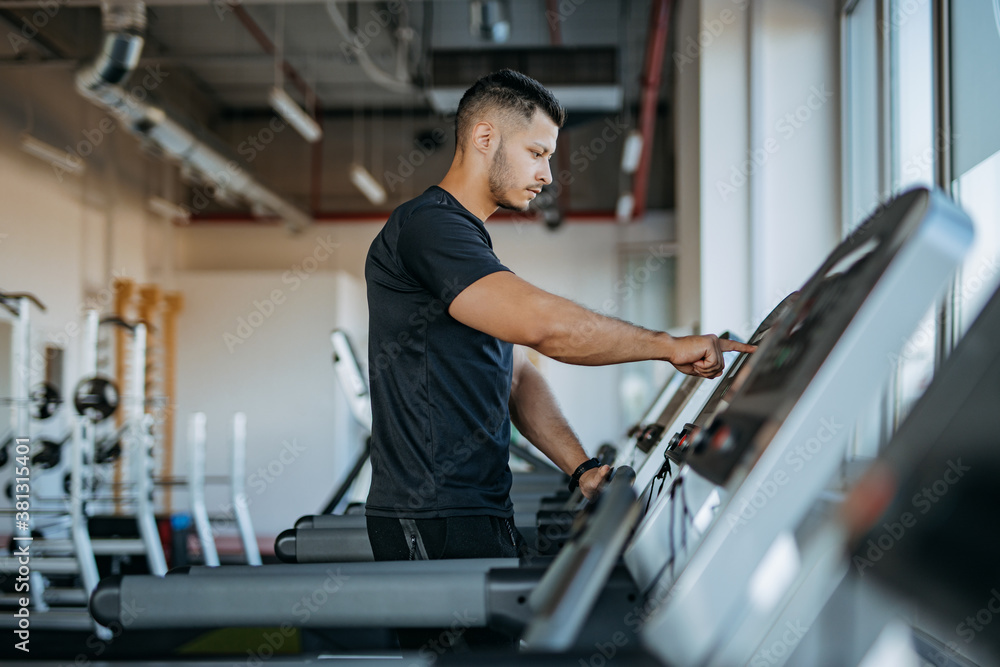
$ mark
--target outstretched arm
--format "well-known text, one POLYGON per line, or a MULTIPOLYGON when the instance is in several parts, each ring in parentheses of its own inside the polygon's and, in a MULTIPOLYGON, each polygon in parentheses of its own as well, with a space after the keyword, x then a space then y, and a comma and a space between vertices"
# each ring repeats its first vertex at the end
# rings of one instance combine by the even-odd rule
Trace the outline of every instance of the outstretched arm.
MULTIPOLYGON (((582 446, 561 412, 544 378, 530 362, 522 349, 515 347, 513 378, 509 405, 512 422, 525 437, 567 474, 572 474, 579 465, 589 459, 582 446)), ((586 498, 591 499, 597 495, 598 488, 610 471, 609 465, 586 471, 580 478, 580 488, 586 498)))
POLYGON ((603 365, 645 360, 663 360, 671 363, 685 374, 714 378, 722 372, 724 365, 722 353, 731 350, 751 353, 756 347, 727 340, 719 340, 715 335, 674 337, 664 332, 651 331, 614 318, 604 316, 534 286, 509 272, 503 271, 485 276, 461 292, 449 306, 449 315, 466 325, 505 341, 528 346, 553 359, 576 365, 603 365))

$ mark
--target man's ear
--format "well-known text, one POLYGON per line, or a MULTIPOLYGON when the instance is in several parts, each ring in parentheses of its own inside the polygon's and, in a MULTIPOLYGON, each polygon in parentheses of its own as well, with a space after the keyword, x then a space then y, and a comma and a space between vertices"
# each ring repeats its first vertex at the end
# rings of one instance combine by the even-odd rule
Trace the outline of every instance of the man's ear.
POLYGON ((492 123, 485 121, 481 121, 475 125, 472 131, 471 142, 474 149, 484 154, 488 153, 495 146, 499 139, 499 135, 496 128, 492 123))

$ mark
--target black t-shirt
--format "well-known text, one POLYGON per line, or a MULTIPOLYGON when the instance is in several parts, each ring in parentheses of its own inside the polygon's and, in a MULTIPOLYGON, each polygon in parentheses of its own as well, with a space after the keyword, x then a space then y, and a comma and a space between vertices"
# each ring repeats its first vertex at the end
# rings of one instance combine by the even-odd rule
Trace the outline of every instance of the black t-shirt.
POLYGON ((511 517, 509 454, 510 425, 508 405, 512 375, 512 345, 459 323, 446 310, 456 295, 484 276, 508 269, 498 261, 485 225, 446 191, 434 185, 419 196, 395 209, 369 249, 365 270, 369 311, 369 365, 373 423, 371 456, 372 480, 366 508, 368 516, 430 518, 481 514, 511 517))

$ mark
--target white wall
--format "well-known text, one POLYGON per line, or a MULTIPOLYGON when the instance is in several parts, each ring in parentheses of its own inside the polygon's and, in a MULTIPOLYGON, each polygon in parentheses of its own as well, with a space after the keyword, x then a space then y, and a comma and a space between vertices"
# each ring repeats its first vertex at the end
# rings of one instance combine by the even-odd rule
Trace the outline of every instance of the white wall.
POLYGON ((747 157, 749 125, 746 109, 750 83, 746 63, 749 18, 746 11, 731 0, 704 0, 701 4, 701 18, 698 39, 707 44, 699 56, 700 142, 700 175, 701 323, 704 331, 711 332, 736 327, 750 319, 750 289, 752 269, 748 250, 750 235, 749 195, 744 181, 729 189, 722 185, 747 157))
POLYGON ((695 330, 701 330, 701 243, 700 225, 701 213, 700 198, 700 108, 698 91, 700 84, 700 60, 697 48, 693 48, 694 57, 686 55, 688 49, 687 38, 697 34, 700 20, 699 3, 681 2, 676 5, 675 13, 677 49, 664 66, 674 68, 675 131, 677 148, 676 185, 676 238, 678 246, 678 315, 680 322, 688 324, 695 330))
MULTIPOLYGON (((259 270, 251 271, 179 272, 176 285, 185 297, 185 309, 178 326, 178 391, 177 423, 178 443, 175 472, 186 475, 188 466, 187 425, 192 412, 207 413, 207 474, 227 476, 231 458, 231 417, 237 410, 247 413, 247 499, 257 535, 273 537, 300 516, 321 511, 363 439, 354 422, 333 371, 329 333, 338 326, 352 328, 365 318, 363 283, 345 273, 326 271, 307 273, 259 270)), ((210 514, 226 514, 231 505, 228 485, 209 487, 206 496, 210 514)))
POLYGON ((840 154, 839 9, 842 3, 825 0, 783 0, 754 4, 752 62, 754 83, 751 100, 752 135, 750 144, 758 154, 762 146, 768 157, 751 177, 752 263, 751 315, 759 319, 791 291, 798 288, 819 266, 840 239, 840 154))
POLYGON ((682 298, 690 298, 693 275, 698 275, 698 311, 695 317, 689 302, 682 301, 683 312, 698 319, 703 332, 731 328, 745 337, 783 296, 800 286, 834 247, 839 237, 840 215, 839 1, 827 0, 752 2, 745 0, 701 0, 697 3, 682 3, 678 15, 678 40, 672 58, 678 74, 678 240, 680 245, 682 298))

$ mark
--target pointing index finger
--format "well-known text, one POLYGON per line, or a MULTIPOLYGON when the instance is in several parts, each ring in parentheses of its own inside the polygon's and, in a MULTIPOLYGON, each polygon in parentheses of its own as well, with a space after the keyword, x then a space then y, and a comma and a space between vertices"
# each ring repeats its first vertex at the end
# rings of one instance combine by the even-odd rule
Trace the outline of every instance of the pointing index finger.
POLYGON ((730 351, 735 351, 749 353, 756 352, 757 346, 743 343, 727 339, 720 339, 721 348, 723 352, 730 351))

